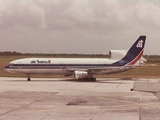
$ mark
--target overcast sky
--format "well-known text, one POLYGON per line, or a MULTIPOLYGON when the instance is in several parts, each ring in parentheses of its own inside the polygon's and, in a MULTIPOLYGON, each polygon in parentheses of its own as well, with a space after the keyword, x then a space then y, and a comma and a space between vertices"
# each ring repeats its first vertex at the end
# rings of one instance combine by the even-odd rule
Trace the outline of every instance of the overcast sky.
POLYGON ((146 45, 145 50, 145 54, 151 55, 152 54, 160 55, 160 0, 0 0, 0 51, 15 51, 25 53, 68 53, 101 54, 108 54, 108 50, 126 49, 130 47, 140 35, 146 35, 147 37, 146 45))

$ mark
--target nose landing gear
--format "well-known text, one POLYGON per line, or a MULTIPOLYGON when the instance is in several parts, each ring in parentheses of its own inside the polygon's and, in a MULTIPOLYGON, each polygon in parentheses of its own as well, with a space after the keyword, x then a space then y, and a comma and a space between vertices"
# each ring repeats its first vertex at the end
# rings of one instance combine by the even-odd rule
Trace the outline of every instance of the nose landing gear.
POLYGON ((31 81, 30 75, 28 75, 27 81, 31 81))

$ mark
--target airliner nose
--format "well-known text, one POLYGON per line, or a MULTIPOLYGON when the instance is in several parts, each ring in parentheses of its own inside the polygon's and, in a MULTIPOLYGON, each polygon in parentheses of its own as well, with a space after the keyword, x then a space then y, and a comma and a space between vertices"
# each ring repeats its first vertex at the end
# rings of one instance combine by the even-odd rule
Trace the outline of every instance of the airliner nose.
POLYGON ((3 68, 5 69, 3 70, 8 71, 9 65, 8 65, 3 68))
POLYGON ((13 69, 9 67, 11 66, 9 65, 8 65, 4 67, 4 71, 11 73, 15 73, 13 69))
POLYGON ((7 68, 9 68, 9 65, 8 65, 4 67, 4 69, 7 68))

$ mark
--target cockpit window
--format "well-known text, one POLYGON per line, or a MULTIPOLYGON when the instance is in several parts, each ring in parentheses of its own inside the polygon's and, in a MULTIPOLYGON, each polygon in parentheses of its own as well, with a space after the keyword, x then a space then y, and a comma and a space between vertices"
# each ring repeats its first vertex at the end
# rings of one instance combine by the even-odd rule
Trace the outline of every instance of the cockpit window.
POLYGON ((15 64, 11 63, 10 62, 9 66, 13 66, 15 64))

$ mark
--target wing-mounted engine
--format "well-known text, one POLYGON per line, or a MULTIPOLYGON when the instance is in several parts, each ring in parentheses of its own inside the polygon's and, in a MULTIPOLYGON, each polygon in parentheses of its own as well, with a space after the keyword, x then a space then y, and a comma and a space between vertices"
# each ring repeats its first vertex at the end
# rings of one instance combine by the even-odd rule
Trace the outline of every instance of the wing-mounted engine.
POLYGON ((74 74, 75 79, 79 79, 88 78, 90 75, 85 71, 75 71, 74 74))
POLYGON ((127 54, 128 50, 110 50, 109 53, 109 57, 112 59, 121 59, 122 58, 127 54))

